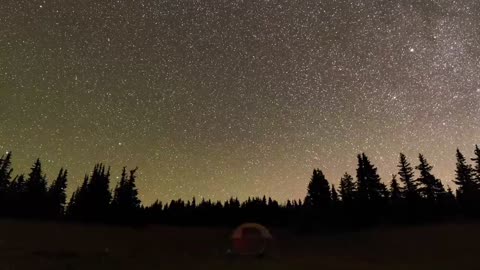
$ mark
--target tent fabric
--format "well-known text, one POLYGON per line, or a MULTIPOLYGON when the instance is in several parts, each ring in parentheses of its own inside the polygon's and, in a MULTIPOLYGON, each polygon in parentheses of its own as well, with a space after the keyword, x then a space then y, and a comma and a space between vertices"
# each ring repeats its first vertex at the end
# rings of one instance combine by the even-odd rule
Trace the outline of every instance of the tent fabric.
POLYGON ((251 236, 255 234, 255 232, 258 232, 261 237, 265 239, 272 239, 272 235, 271 234, 267 228, 260 224, 254 223, 244 223, 236 228, 233 233, 232 236, 233 239, 240 239, 246 237, 251 236))

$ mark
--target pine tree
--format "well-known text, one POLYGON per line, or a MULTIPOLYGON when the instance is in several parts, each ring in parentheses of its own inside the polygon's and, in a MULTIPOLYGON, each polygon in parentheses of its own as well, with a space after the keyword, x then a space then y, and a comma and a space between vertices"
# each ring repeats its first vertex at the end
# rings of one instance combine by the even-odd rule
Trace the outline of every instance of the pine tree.
POLYGON ((404 196, 408 203, 414 204, 418 201, 419 195, 416 182, 415 182, 413 169, 403 153, 400 153, 400 160, 398 165, 399 171, 400 180, 403 184, 404 188, 403 187, 404 196))
POLYGON ((420 164, 415 168, 420 171, 420 176, 417 180, 418 183, 420 183, 419 191, 422 196, 431 204, 436 202, 439 198, 443 196, 445 192, 443 185, 440 180, 435 177, 431 172, 433 168, 422 154, 419 154, 419 160, 420 164))
POLYGON ((81 219, 104 220, 109 217, 110 204, 112 196, 109 189, 110 175, 110 169, 106 170, 104 164, 96 164, 90 177, 86 175, 82 185, 75 191, 67 207, 67 212, 70 217, 81 219))
POLYGON ((3 214, 8 214, 9 210, 9 204, 10 204, 8 196, 8 191, 11 179, 12 168, 11 167, 11 152, 8 152, 6 156, 4 156, 0 157, 0 214, 5 215, 3 214))
POLYGON ((86 218, 88 215, 87 202, 88 204, 88 186, 89 176, 85 175, 84 179, 81 185, 74 191, 68 204, 66 212, 67 216, 71 218, 82 219, 86 218))
POLYGON ((130 175, 127 179, 126 170, 125 166, 122 171, 121 179, 114 192, 114 196, 112 202, 112 207, 117 215, 122 215, 125 217, 129 217, 137 213, 140 208, 140 201, 138 198, 138 192, 136 188, 135 181, 136 177, 135 175, 137 168, 130 171, 130 175))
POLYGON ((377 168, 371 163, 367 156, 364 153, 358 156, 357 180, 358 188, 358 196, 360 203, 365 204, 372 206, 380 207, 385 201, 388 192, 385 185, 381 181, 381 179, 377 172, 377 168))
POLYGON ((468 211, 478 207, 477 205, 478 199, 479 187, 474 179, 474 171, 471 165, 467 163, 465 158, 458 148, 456 154, 457 161, 456 166, 456 178, 453 182, 458 185, 457 193, 457 197, 462 207, 468 211))
POLYGON ((15 216, 24 216, 26 209, 26 204, 25 191, 26 189, 25 184, 25 180, 24 175, 19 175, 14 178, 9 187, 8 194, 9 209, 7 209, 9 214, 15 216))
POLYGON ((480 149, 478 145, 475 145, 475 148, 474 153, 475 157, 471 159, 473 160, 475 165, 474 168, 475 174, 475 178, 477 185, 480 185, 480 149))
POLYGON ((312 208, 327 208, 330 206, 331 200, 330 183, 326 180, 322 171, 318 169, 314 169, 312 177, 310 182, 308 186, 307 195, 305 199, 305 206, 312 208))
POLYGON ((11 161, 12 153, 8 152, 6 156, 4 156, 0 157, 0 198, 4 198, 6 195, 11 179, 11 175, 13 170, 11 167, 11 161))
POLYGON ((26 204, 28 208, 28 215, 36 217, 43 217, 46 211, 48 203, 47 196, 47 184, 46 177, 43 173, 41 163, 38 158, 32 168, 28 178, 25 183, 25 198, 26 204))
POLYGON ((396 179, 396 175, 392 175, 392 179, 390 185, 390 199, 392 204, 395 205, 399 205, 401 202, 403 198, 402 197, 402 192, 397 180, 396 179))
POLYGON ((355 198, 356 186, 351 175, 347 173, 345 173, 342 177, 340 181, 340 187, 339 185, 340 191, 340 196, 344 205, 349 206, 351 206, 355 198))
POLYGON ((59 217, 63 215, 65 210, 66 199, 67 177, 68 171, 61 168, 59 173, 57 177, 53 182, 48 190, 49 208, 50 215, 54 217, 59 217))
POLYGON ((447 190, 440 200, 442 208, 444 209, 445 214, 450 215, 456 212, 458 207, 457 202, 457 200, 450 186, 447 186, 447 190))
POLYGON ((86 189, 87 191, 86 193, 87 195, 85 199, 86 207, 88 212, 88 216, 94 219, 104 219, 108 214, 110 203, 112 198, 111 193, 109 188, 110 178, 110 167, 106 170, 104 164, 97 164, 94 168, 92 175, 86 189))

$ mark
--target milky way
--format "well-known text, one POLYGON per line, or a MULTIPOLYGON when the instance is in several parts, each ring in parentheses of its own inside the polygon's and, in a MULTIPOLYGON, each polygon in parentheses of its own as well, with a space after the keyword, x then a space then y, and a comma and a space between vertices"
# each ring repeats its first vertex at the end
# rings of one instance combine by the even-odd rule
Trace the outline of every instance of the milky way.
POLYGON ((434 165, 434 173, 448 185, 453 185, 456 147, 471 157, 474 143, 480 143, 480 3, 474 0, 382 1, 378 0, 320 1, 316 0, 290 1, 68 1, 3 0, 0 10, 0 151, 14 150, 15 173, 25 173, 38 156, 42 159, 50 181, 62 166, 70 170, 70 193, 97 161, 112 165, 114 183, 122 166, 139 167, 138 186, 144 202, 149 203, 156 199, 203 197, 218 199, 266 194, 281 200, 303 197, 313 167, 321 168, 332 183, 337 183, 344 172, 355 173, 356 153, 367 152, 386 182, 396 170, 399 152, 404 152, 414 165, 419 151, 434 165))

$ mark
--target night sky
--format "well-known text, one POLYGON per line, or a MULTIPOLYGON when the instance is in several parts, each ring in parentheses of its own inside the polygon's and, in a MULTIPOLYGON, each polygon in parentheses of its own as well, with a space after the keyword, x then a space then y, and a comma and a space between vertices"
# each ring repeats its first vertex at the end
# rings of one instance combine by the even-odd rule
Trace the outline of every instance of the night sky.
POLYGON ((434 173, 447 185, 452 185, 457 146, 470 158, 475 143, 480 143, 480 0, 462 0, 386 1, 382 0, 228 1, 161 0, 127 1, 69 1, 3 0, 0 9, 0 152, 13 150, 15 173, 27 173, 36 158, 40 156, 50 181, 62 166, 69 170, 70 193, 98 161, 112 166, 113 188, 122 166, 139 167, 138 187, 144 203, 183 197, 222 199, 232 196, 267 195, 281 200, 304 197, 313 167, 322 169, 331 183, 337 183, 344 172, 355 174, 356 153, 366 152, 387 182, 396 171, 399 152, 404 152, 414 166, 419 152, 423 153, 434 167, 434 173))

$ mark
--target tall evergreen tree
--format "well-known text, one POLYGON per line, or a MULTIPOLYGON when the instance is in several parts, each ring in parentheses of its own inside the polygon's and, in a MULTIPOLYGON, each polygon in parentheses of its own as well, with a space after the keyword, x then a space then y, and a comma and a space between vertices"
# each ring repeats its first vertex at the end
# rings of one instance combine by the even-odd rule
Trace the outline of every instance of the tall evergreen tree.
POLYGON ((48 191, 49 209, 50 215, 57 217, 64 215, 66 200, 67 177, 68 171, 61 168, 57 177, 53 182, 50 187, 48 191))
POLYGON ((342 177, 340 181, 340 187, 339 185, 340 191, 340 196, 344 205, 349 206, 351 206, 354 200, 356 191, 356 186, 352 176, 350 174, 346 173, 342 176, 342 177))
POLYGON ((457 197, 462 207, 468 211, 478 207, 477 205, 478 199, 479 187, 474 179, 474 171, 471 165, 466 163, 466 159, 459 149, 457 149, 456 154, 457 161, 456 164, 456 178, 453 182, 458 185, 457 193, 457 197))
POLYGON ((72 218, 84 218, 86 217, 88 212, 87 205, 88 189, 87 191, 88 186, 89 176, 87 175, 86 174, 82 183, 73 193, 67 206, 66 215, 72 218))
POLYGON ((326 179, 322 171, 318 169, 314 169, 312 177, 310 182, 308 186, 307 195, 305 199, 305 206, 312 208, 327 208, 330 206, 331 200, 330 184, 326 179))
POLYGON ((433 168, 422 154, 419 154, 419 165, 415 168, 420 171, 420 176, 417 180, 418 183, 420 183, 419 191, 422 196, 430 203, 434 203, 443 196, 444 196, 445 190, 441 181, 434 176, 431 172, 433 168))
POLYGON ((108 218, 110 207, 111 198, 112 198, 109 188, 110 176, 110 169, 106 170, 104 164, 96 164, 90 177, 86 174, 83 184, 79 187, 77 189, 71 199, 67 208, 68 215, 74 218, 86 219, 103 220, 108 218))
POLYGON ((401 189, 396 178, 396 175, 392 175, 392 179, 390 183, 390 200, 393 206, 400 205, 400 204, 403 198, 401 189))
POLYGON ((14 178, 9 187, 8 195, 9 209, 6 209, 10 215, 17 216, 24 216, 26 211, 25 184, 25 180, 24 175, 19 175, 14 178))
POLYGON ((13 170, 11 167, 11 161, 12 153, 8 152, 6 156, 4 156, 0 157, 0 199, 4 198, 6 196, 11 179, 11 175, 13 170))
POLYGON ((95 219, 104 219, 108 214, 109 209, 112 196, 109 188, 110 178, 110 167, 106 170, 104 164, 96 164, 89 182, 88 183, 86 190, 85 202, 88 216, 95 219))
POLYGON ((6 156, 4 156, 0 157, 0 214, 7 214, 9 205, 8 190, 10 184, 11 178, 12 169, 11 166, 11 152, 8 152, 6 156))
POLYGON ((477 185, 480 185, 480 149, 478 145, 475 145, 475 148, 474 153, 475 157, 471 160, 474 161, 474 162, 475 180, 476 180, 477 185))
POLYGON ((398 165, 399 171, 400 180, 403 184, 404 188, 403 189, 405 199, 410 203, 414 203, 418 201, 419 195, 417 188, 417 183, 415 182, 413 169, 411 165, 408 161, 403 153, 400 153, 400 160, 398 165))
POLYGON ((25 183, 25 196, 26 204, 28 208, 28 215, 36 217, 43 217, 46 211, 48 203, 47 196, 47 184, 46 177, 43 173, 41 163, 39 159, 37 159, 32 168, 28 178, 25 183))
POLYGON ((357 192, 360 203, 365 204, 372 206, 381 206, 385 202, 386 196, 388 192, 385 185, 381 181, 381 179, 377 172, 377 168, 372 164, 367 156, 363 152, 363 154, 357 156, 358 160, 357 177, 358 192, 357 192))
POLYGON ((135 181, 136 177, 135 175, 137 168, 131 170, 128 179, 126 172, 126 167, 124 167, 122 173, 120 181, 115 189, 113 198, 112 202, 112 206, 115 212, 126 216, 130 216, 136 213, 140 208, 140 201, 138 198, 138 192, 136 188, 135 181))

